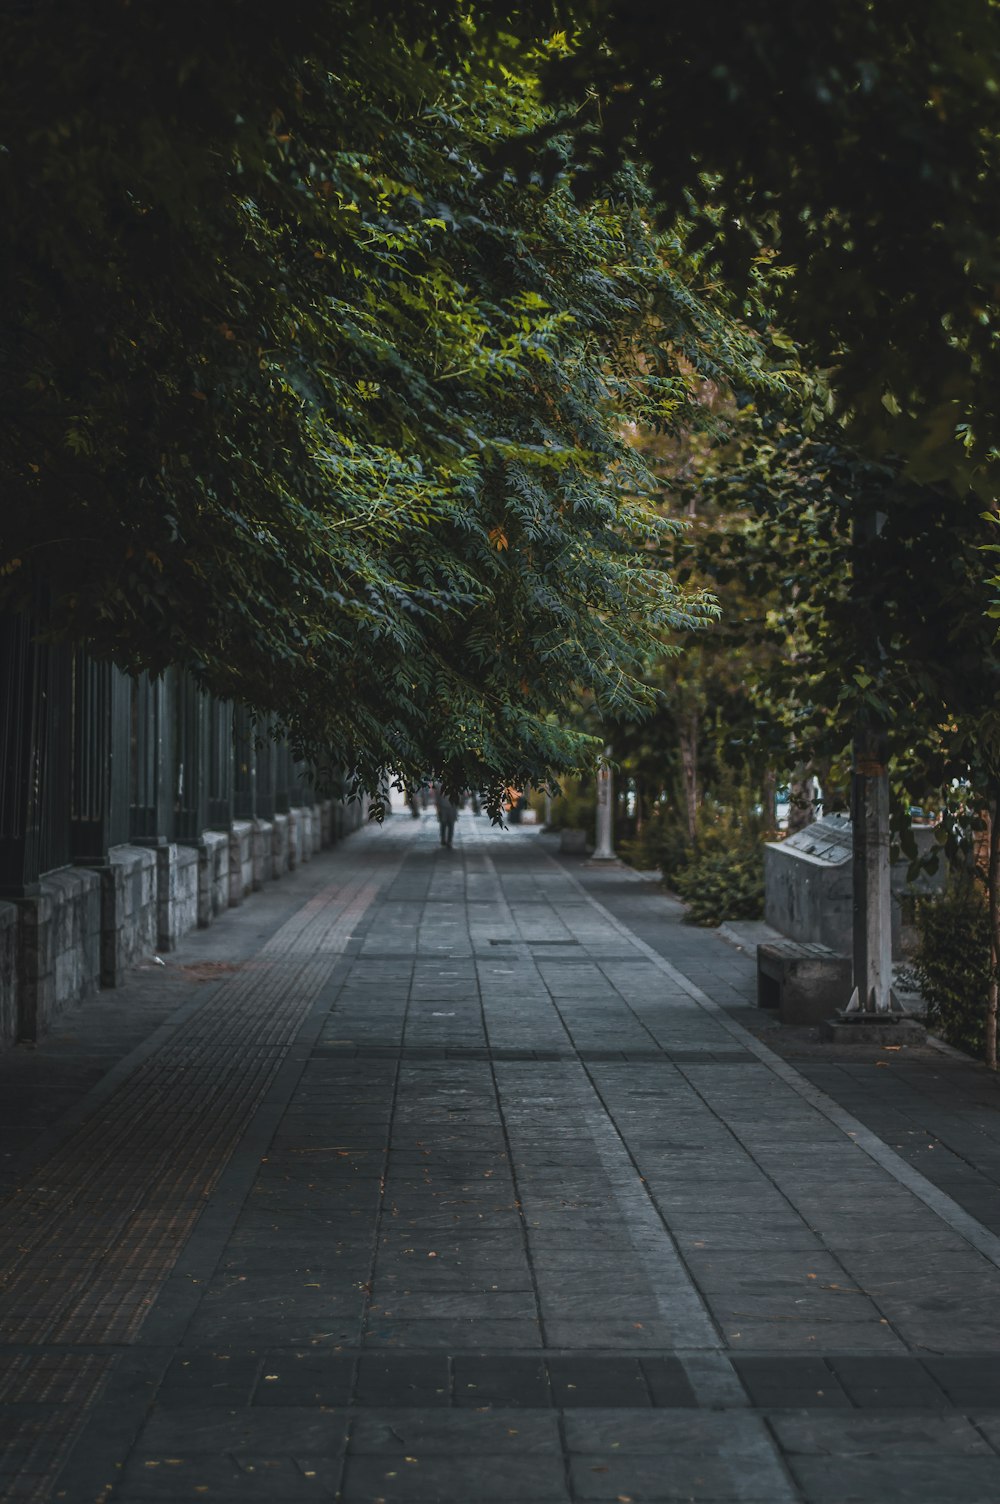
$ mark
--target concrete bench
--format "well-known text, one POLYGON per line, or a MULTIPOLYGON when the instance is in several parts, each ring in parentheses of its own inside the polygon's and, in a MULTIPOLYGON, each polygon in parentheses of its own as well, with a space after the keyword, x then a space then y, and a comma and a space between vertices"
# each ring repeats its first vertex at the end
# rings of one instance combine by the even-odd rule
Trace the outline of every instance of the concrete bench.
POLYGON ((844 956, 819 943, 801 942, 785 939, 758 944, 757 951, 758 1007, 778 1009, 783 1024, 818 1024, 846 1006, 851 992, 852 962, 850 957, 844 956))

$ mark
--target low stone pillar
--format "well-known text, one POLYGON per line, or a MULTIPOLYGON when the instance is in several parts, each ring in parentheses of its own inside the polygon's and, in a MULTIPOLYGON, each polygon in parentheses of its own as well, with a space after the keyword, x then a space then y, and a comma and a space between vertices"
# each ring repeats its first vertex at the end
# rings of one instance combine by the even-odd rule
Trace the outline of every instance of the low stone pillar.
POLYGON ((181 937, 198 926, 198 888, 199 856, 197 848, 170 843, 156 848, 157 870, 157 949, 168 952, 175 949, 181 937))
POLYGON ((289 857, 290 835, 289 824, 289 816, 285 814, 275 814, 273 818, 272 838, 273 864, 273 875, 276 879, 290 870, 289 857))
POLYGON ((8 1048, 16 1042, 18 1035, 18 910, 15 904, 0 902, 0 1049, 8 1048))
POLYGON ((302 807, 294 806, 289 809, 288 816, 288 870, 292 871, 299 867, 302 861, 302 807))
POLYGON ((42 878, 37 897, 15 900, 18 913, 18 1017, 17 1034, 20 1039, 36 1040, 44 1036, 54 1019, 68 1007, 84 1001, 99 988, 101 960, 101 880, 98 873, 83 868, 60 871, 42 878))
POLYGON ((324 849, 331 847, 334 843, 333 808, 333 801, 324 799, 318 806, 320 814, 320 833, 321 845, 324 849))
POLYGON ((216 831, 204 831, 195 849, 198 855, 198 926, 205 929, 230 905, 230 843, 227 833, 216 831))
POLYGON ((228 894, 227 899, 229 906, 238 906, 253 891, 253 821, 232 821, 228 838, 228 894))
POLYGON ((111 987, 121 985, 129 968, 155 951, 157 940, 157 899, 156 854, 154 849, 121 845, 109 849, 107 865, 98 870, 101 882, 100 982, 102 986, 111 987))
POLYGON ((322 815, 320 803, 316 803, 310 806, 312 854, 320 852, 323 846, 322 833, 322 815))
POLYGON ((273 842, 273 826, 271 822, 256 818, 253 822, 253 827, 251 843, 252 849, 252 885, 255 890, 259 890, 275 876, 273 842))

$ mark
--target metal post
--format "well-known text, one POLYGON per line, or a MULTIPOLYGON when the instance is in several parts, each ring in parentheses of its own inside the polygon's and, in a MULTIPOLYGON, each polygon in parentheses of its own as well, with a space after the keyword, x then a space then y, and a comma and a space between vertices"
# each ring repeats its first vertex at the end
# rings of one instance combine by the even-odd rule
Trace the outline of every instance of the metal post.
POLYGON ((84 648, 75 649, 73 664, 73 717, 70 822, 71 859, 78 865, 101 866, 108 862, 108 850, 129 840, 130 810, 130 682, 110 663, 92 661, 84 648))
POLYGON ((611 748, 607 745, 597 773, 596 846, 592 860, 616 860, 613 848, 613 782, 610 764, 611 748))
MULTIPOLYGON (((888 740, 886 729, 870 711, 862 712, 855 726, 852 782, 853 898, 853 990, 846 1012, 865 1015, 889 1015, 893 1009, 892 972, 890 838, 890 813, 888 767, 888 740)), ((853 584, 859 639, 867 656, 869 673, 877 680, 884 671, 886 653, 880 638, 882 623, 875 590, 877 565, 876 546, 887 516, 872 505, 859 510, 853 523, 853 584)))
POLYGON ((883 733, 860 727, 854 743, 854 766, 852 780, 853 871, 853 947, 854 987, 848 1010, 870 1013, 890 1013, 892 1005, 891 887, 887 740, 883 733))
POLYGON ((66 645, 48 645, 37 641, 40 616, 4 615, 0 617, 0 895, 16 897, 37 894, 40 875, 69 864, 69 734, 72 711, 71 655, 66 645))

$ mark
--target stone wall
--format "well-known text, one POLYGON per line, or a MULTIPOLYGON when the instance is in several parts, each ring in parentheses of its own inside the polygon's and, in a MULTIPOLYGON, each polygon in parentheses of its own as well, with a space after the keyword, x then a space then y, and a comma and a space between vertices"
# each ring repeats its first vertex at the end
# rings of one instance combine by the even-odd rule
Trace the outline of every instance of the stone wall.
POLYGON ((198 856, 198 927, 206 928, 230 905, 230 837, 227 833, 216 831, 204 831, 196 848, 198 856))
POLYGON ((320 836, 321 846, 325 848, 334 842, 333 800, 325 800, 319 805, 320 815, 320 836))
POLYGON ((199 854, 196 847, 170 843, 156 848, 157 867, 157 943, 159 950, 168 952, 174 949, 183 935, 198 925, 199 901, 199 854))
POLYGON ((293 871, 302 863, 302 808, 294 806, 289 809, 288 816, 288 870, 293 871))
POLYGON ((198 843, 111 847, 105 868, 66 868, 42 877, 38 896, 0 903, 0 1048, 41 1037, 64 1008, 84 1002, 102 986, 120 986, 130 968, 156 951, 171 952, 188 931, 211 924, 225 909, 316 854, 363 823, 365 804, 325 801, 262 820, 234 822, 230 832, 205 831, 198 843))
POLYGON ((100 980, 102 986, 116 986, 122 983, 128 969, 155 951, 157 939, 157 865, 155 849, 124 845, 111 848, 107 867, 98 869, 101 881, 101 943, 100 980))
POLYGON ((273 877, 277 878, 290 870, 289 853, 289 816, 284 814, 275 814, 272 823, 272 845, 273 877))
POLYGON ((252 842, 252 883, 254 890, 259 890, 276 875, 274 869, 273 824, 258 818, 253 821, 252 842))
POLYGON ((18 918, 18 1038, 35 1041, 47 1032, 54 1018, 71 1004, 84 1001, 96 992, 100 984, 101 956, 101 879, 99 873, 86 869, 67 869, 41 878, 39 896, 17 900, 18 918))
POLYGON ((254 828, 252 821, 233 821, 228 838, 228 886, 227 899, 229 906, 238 906, 253 891, 254 881, 253 858, 253 845, 254 828))

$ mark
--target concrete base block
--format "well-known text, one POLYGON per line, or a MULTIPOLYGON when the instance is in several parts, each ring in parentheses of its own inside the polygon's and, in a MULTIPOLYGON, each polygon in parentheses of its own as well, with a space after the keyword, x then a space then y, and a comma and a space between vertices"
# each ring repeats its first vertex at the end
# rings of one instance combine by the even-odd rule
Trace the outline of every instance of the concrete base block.
POLYGON ((311 837, 311 854, 319 853, 323 847, 322 832, 322 814, 320 804, 316 803, 310 806, 311 827, 310 831, 311 837))
POLYGON ((851 1015, 839 1014, 820 1022, 819 1036, 822 1041, 839 1045, 883 1047, 887 1045, 917 1045, 925 1043, 927 1035, 926 1027, 917 1020, 903 1015, 889 1015, 878 1013, 859 1013, 851 1015))
POLYGON ((15 904, 0 902, 0 1049, 7 1048, 16 1042, 18 1031, 18 912, 15 904))
POLYGON ((289 853, 290 840, 289 835, 289 816, 285 814, 275 814, 272 827, 273 875, 275 879, 290 870, 289 853))
POLYGON ((255 890, 260 890, 265 883, 274 878, 273 823, 256 818, 253 823, 252 838, 252 885, 255 890))
POLYGON ((202 928, 207 928, 229 904, 229 839, 227 833, 216 831, 204 831, 197 845, 198 861, 198 925, 202 928))
POLYGON ((758 944, 757 951, 758 985, 758 1006, 778 1008, 783 1024, 819 1024, 850 997, 852 960, 820 944, 787 940, 758 944))
POLYGON ((18 914, 18 1038, 36 1040, 46 1033, 53 1019, 68 1007, 96 993, 100 980, 101 954, 101 879, 99 873, 85 869, 69 869, 42 877, 39 896, 15 901, 18 914))
POLYGON ((325 849, 333 845, 334 839, 333 804, 332 800, 325 800, 320 803, 318 807, 320 814, 320 834, 321 846, 325 849))
POLYGON ((582 855, 587 853, 587 832, 581 829, 565 828, 560 831, 559 851, 564 854, 575 854, 582 855))
POLYGON ((254 827, 252 821, 234 821, 231 825, 228 841, 228 888, 227 901, 230 906, 238 906, 253 890, 254 882, 253 859, 253 841, 254 827))
POLYGON ((290 871, 294 870, 299 867, 304 859, 303 852, 303 807, 294 806, 289 809, 288 818, 288 867, 290 871))
POLYGON ((169 952, 176 948, 180 938, 198 925, 198 896, 199 853, 196 847, 171 843, 156 848, 157 872, 157 949, 169 952))
POLYGON ((122 845, 110 849, 108 865, 98 869, 101 881, 101 949, 100 982, 103 987, 121 986, 129 969, 155 951, 157 942, 157 887, 156 854, 154 849, 122 845))

